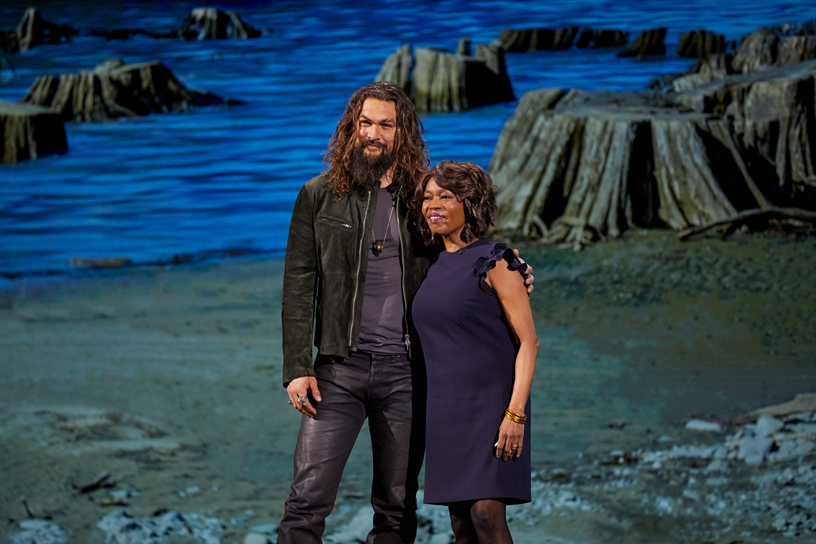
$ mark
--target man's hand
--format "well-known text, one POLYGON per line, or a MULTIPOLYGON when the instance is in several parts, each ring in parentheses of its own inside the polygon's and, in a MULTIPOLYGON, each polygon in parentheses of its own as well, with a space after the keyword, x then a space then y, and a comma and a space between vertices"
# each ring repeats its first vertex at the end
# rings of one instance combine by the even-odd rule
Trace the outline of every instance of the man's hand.
POLYGON ((315 401, 320 402, 322 399, 317 385, 317 381, 315 377, 307 376, 292 380, 287 387, 287 391, 291 404, 301 413, 311 418, 316 415, 316 410, 311 403, 308 394, 310 390, 315 401), (299 400, 303 400, 302 404, 299 400))
MULTIPOLYGON (((527 289, 527 293, 530 294, 534 288, 533 284, 534 280, 533 274, 532 276, 533 267, 528 264, 526 270, 524 271, 525 275, 524 282, 527 289)), ((513 252, 517 258, 522 262, 520 263, 526 264, 526 262, 520 257, 517 249, 513 249, 513 252)))

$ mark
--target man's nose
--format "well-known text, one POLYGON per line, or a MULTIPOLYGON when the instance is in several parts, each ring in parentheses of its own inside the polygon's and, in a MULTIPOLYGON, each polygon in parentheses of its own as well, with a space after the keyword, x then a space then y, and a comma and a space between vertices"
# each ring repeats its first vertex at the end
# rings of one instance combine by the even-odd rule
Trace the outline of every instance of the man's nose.
POLYGON ((375 126, 372 126, 368 128, 367 133, 366 135, 368 140, 376 141, 380 140, 380 132, 379 128, 375 126))

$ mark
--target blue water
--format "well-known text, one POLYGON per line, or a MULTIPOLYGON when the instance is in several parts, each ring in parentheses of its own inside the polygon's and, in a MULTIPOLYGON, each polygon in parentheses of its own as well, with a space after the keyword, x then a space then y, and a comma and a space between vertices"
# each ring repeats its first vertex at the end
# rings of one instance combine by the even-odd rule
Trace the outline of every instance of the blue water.
MULTIPOLYGON (((336 1, 312 2, 220 2, 221 8, 237 10, 253 26, 272 28, 274 33, 256 40, 192 42, 155 40, 143 37, 118 42, 84 36, 61 46, 42 46, 13 57, 16 75, 4 66, 0 80, 0 100, 18 101, 39 74, 86 70, 110 57, 119 57, 129 63, 160 59, 191 87, 246 101, 246 106, 219 107, 98 124, 67 123, 69 153, 0 168, 0 276, 68 272, 70 258, 127 256, 139 263, 240 254, 283 254, 293 201, 301 185, 322 170, 322 154, 350 94, 374 79, 385 57, 403 43, 454 49, 462 36, 489 42, 505 27, 577 26, 628 29, 633 40, 639 30, 666 25, 669 54, 665 59, 645 61, 618 59, 608 50, 507 54, 507 65, 517 97, 532 89, 556 86, 598 89, 640 89, 655 75, 685 70, 692 62, 674 57, 679 32, 700 28, 716 31, 732 39, 768 24, 816 19, 816 6, 806 1, 775 3, 762 0, 711 2, 694 0, 677 3, 638 0, 550 2, 475 1, 336 1)), ((432 114, 423 117, 432 162, 447 158, 474 161, 487 167, 501 128, 516 106, 515 101, 457 114, 432 114)), ((84 28, 147 28, 162 32, 177 27, 191 8, 209 3, 142 1, 123 2, 37 2, 47 20, 84 28)), ((5 0, 0 5, 0 28, 10 29, 17 25, 28 3, 5 0)))

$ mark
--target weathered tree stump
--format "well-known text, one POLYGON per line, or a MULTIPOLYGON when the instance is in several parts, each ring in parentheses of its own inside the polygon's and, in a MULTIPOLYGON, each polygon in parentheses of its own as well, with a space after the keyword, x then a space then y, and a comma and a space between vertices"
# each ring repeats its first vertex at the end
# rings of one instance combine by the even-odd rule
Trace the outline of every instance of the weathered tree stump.
POLYGON ((465 56, 472 56, 472 49, 473 43, 470 38, 463 38, 459 40, 457 48, 456 55, 465 56))
POLYGON ((695 64, 688 72, 679 74, 665 74, 661 76, 660 80, 654 79, 650 87, 654 89, 671 89, 674 93, 679 93, 691 90, 706 84, 714 80, 723 78, 730 74, 732 53, 723 53, 706 58, 698 60, 695 64))
MULTIPOLYGON (((87 121, 103 121, 124 116, 129 117, 143 116, 152 113, 165 113, 173 111, 184 111, 193 106, 204 106, 225 103, 224 99, 212 94, 193 91, 184 86, 167 67, 157 61, 138 64, 126 65, 120 59, 112 59, 89 71, 56 75, 39 76, 21 102, 49 107, 60 115, 64 120, 87 121)), ((232 104, 237 101, 225 101, 232 104)))
POLYGON ((723 225, 750 225, 758 228, 774 220, 813 221, 816 216, 816 60, 728 76, 679 93, 610 93, 545 89, 525 94, 511 119, 505 125, 490 164, 490 172, 499 187, 497 225, 502 232, 580 245, 599 237, 614 236, 634 225, 645 227, 663 225, 692 234, 723 225))
POLYGON ((711 113, 681 111, 661 95, 646 93, 609 93, 544 89, 524 94, 514 114, 504 127, 490 165, 490 174, 501 190, 498 194, 497 229, 503 233, 580 246, 600 238, 615 237, 632 226, 652 227, 664 225, 681 230, 731 217, 741 210, 761 207, 766 201, 762 192, 754 194, 755 183, 743 161, 738 142, 728 122, 711 113))
POLYGON ((530 52, 540 50, 548 50, 553 51, 570 49, 578 32, 578 27, 565 28, 511 29, 502 29, 498 37, 493 43, 501 47, 508 52, 530 52))
POLYGON ((783 66, 797 63, 816 58, 816 28, 812 22, 805 25, 794 27, 787 25, 760 29, 741 38, 739 46, 735 52, 731 65, 732 72, 739 73, 748 73, 776 66, 783 66))
POLYGON ((624 50, 617 54, 618 57, 637 57, 653 55, 665 55, 666 48, 664 43, 666 32, 666 28, 657 28, 643 31, 639 34, 634 42, 624 50))
POLYGON ((577 42, 576 46, 579 48, 594 48, 615 47, 624 46, 628 44, 629 32, 618 30, 590 29, 583 29, 577 42))
POLYGON ((375 81, 390 81, 403 87, 410 95, 418 111, 427 112, 456 112, 496 103, 515 100, 505 63, 503 50, 497 46, 476 43, 474 56, 453 55, 436 48, 418 48, 413 50, 414 58, 411 63, 411 45, 400 46, 397 51, 386 59, 375 81))
POLYGON ((387 57, 380 70, 375 81, 386 81, 394 83, 405 89, 410 95, 410 89, 412 62, 412 46, 408 44, 398 47, 395 53, 387 57))
POLYGON ((244 22, 239 15, 231 11, 223 11, 216 8, 196 8, 191 11, 176 32, 177 36, 184 39, 193 40, 216 39, 243 39, 256 38, 262 35, 262 31, 244 22))
POLYGON ((796 64, 771 68, 746 74, 731 75, 678 95, 680 104, 700 112, 710 112, 727 118, 731 121, 750 162, 767 176, 775 178, 779 188, 786 191, 778 191, 778 205, 809 207, 802 199, 812 199, 813 181, 816 177, 816 114, 814 104, 816 97, 816 59, 796 64))
POLYGON ((727 44, 724 35, 716 34, 702 29, 695 31, 681 33, 679 40, 677 52, 680 57, 704 59, 726 52, 727 44))
POLYGON ((38 45, 49 44, 60 44, 68 42, 72 36, 78 34, 77 30, 67 25, 58 25, 45 20, 39 10, 35 8, 28 8, 25 13, 21 22, 16 29, 17 47, 19 51, 24 52, 38 45))
POLYGON ((4 145, 0 163, 7 164, 13 164, 24 160, 35 159, 52 154, 67 152, 67 143, 63 120, 58 114, 44 107, 10 102, 0 101, 0 135, 4 145))

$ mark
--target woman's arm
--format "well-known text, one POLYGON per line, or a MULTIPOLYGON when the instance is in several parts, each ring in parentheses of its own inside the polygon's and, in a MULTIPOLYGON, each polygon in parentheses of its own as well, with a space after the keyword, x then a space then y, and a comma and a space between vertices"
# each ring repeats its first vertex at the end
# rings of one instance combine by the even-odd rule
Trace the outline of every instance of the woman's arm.
MULTIPOLYGON (((520 273, 508 268, 508 263, 501 259, 487 274, 486 282, 495 290, 498 299, 501 304, 506 318, 519 343, 519 347, 515 362, 515 374, 513 390, 508 408, 519 415, 524 415, 534 373, 539 344, 537 338, 526 286, 520 273)), ((496 456, 506 460, 511 457, 520 455, 523 447, 524 424, 514 422, 505 416, 499 430, 499 438, 496 447, 496 456), (517 445, 516 450, 511 447, 517 445)))

